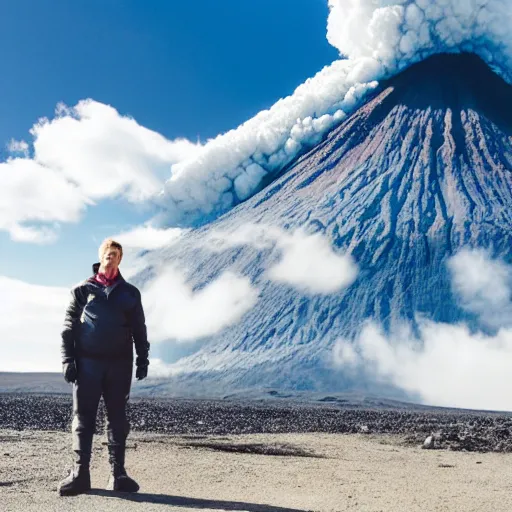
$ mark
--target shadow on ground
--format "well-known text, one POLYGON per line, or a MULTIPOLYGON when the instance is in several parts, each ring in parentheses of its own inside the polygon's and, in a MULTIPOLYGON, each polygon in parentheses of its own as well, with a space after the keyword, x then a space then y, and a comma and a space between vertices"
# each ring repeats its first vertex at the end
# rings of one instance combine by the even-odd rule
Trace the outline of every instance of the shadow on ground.
POLYGON ((198 442, 190 442, 183 445, 184 447, 197 448, 203 448, 218 451, 237 453, 244 453, 260 455, 275 456, 310 457, 313 458, 325 458, 325 456, 317 454, 289 444, 274 444, 254 443, 232 444, 234 443, 207 442, 202 441, 198 442))
POLYGON ((308 512, 303 509, 296 509, 280 507, 272 505, 258 504, 241 502, 201 499, 176 496, 162 494, 140 493, 123 493, 108 491, 101 489, 93 489, 86 494, 107 497, 113 497, 130 501, 142 503, 153 503, 171 505, 177 507, 186 507, 200 509, 219 509, 229 511, 262 512, 308 512))

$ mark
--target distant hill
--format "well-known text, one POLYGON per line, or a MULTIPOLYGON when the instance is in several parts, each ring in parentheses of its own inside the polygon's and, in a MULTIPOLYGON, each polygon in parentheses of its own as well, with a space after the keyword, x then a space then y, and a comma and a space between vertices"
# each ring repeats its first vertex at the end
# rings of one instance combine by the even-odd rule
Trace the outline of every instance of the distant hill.
POLYGON ((0 393, 25 393, 29 392, 36 393, 46 393, 71 394, 71 386, 65 382, 61 373, 28 373, 6 372, 0 372, 0 393))

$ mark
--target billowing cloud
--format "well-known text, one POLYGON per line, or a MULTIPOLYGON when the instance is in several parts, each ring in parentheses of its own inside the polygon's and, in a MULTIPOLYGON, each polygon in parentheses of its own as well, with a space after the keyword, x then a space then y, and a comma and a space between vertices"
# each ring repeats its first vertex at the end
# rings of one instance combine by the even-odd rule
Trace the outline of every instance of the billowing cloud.
POLYGON ((172 339, 178 342, 185 342, 194 340, 219 333, 222 329, 235 323, 248 311, 255 305, 258 299, 258 291, 252 287, 249 279, 226 272, 200 290, 194 290, 187 284, 185 275, 176 269, 168 266, 161 270, 157 276, 143 289, 143 301, 146 312, 147 324, 152 339, 157 342, 172 339))
POLYGON ((231 232, 214 231, 207 242, 210 249, 216 251, 231 247, 243 245, 250 245, 259 250, 268 249, 275 245, 280 252, 280 259, 267 270, 267 277, 273 281, 285 283, 298 289, 303 292, 317 294, 328 294, 337 292, 351 285, 357 277, 358 269, 351 256, 347 254, 335 252, 328 238, 320 233, 309 234, 300 229, 290 232, 274 226, 249 224, 240 227, 231 232))
POLYGON ((512 23, 512 2, 508 0, 446 0, 440 1, 420 0, 329 0, 330 11, 327 38, 344 55, 355 61, 362 59, 379 62, 385 74, 392 74, 435 53, 450 52, 475 52, 497 69, 507 81, 511 82, 512 36, 507 27, 512 23))
POLYGON ((193 225, 218 216, 254 194, 261 189, 262 182, 280 170, 303 150, 317 144, 326 132, 361 103, 367 92, 372 91, 378 84, 371 77, 378 74, 373 70, 355 67, 351 61, 338 61, 324 69, 296 89, 293 95, 280 100, 268 110, 263 111, 237 128, 208 142, 195 157, 172 165, 172 176, 166 183, 161 203, 168 211, 167 221, 173 225, 193 225))
POLYGON ((313 293, 326 294, 335 293, 352 284, 357 277, 358 269, 350 255, 335 253, 329 239, 321 234, 309 235, 299 230, 288 236, 284 236, 278 240, 278 246, 282 251, 282 256, 279 262, 269 269, 268 274, 272 280, 289 284, 301 290, 313 293))
POLYGON ((188 158, 196 152, 199 146, 182 139, 170 141, 158 134, 139 125, 131 118, 122 116, 112 107, 90 100, 80 101, 74 108, 59 106, 54 120, 42 119, 30 130, 34 138, 32 157, 28 157, 29 147, 25 141, 11 141, 7 147, 13 154, 22 155, 0 163, 0 181, 2 185, 2 193, 0 197, 0 229, 8 232, 13 240, 38 243, 48 243, 56 240, 59 223, 78 222, 88 206, 107 198, 120 197, 132 202, 140 202, 152 199, 161 192, 165 180, 169 175, 171 164, 188 158))
POLYGON ((164 179, 168 178, 170 165, 193 155, 198 147, 186 140, 169 141, 159 134, 141 126, 134 119, 120 115, 114 108, 91 100, 84 100, 71 109, 61 105, 57 110, 57 115, 54 120, 42 119, 30 130, 34 137, 34 159, 39 163, 58 172, 67 180, 77 185, 84 194, 93 200, 99 200, 108 197, 122 196, 133 202, 143 201, 161 192, 164 179))
POLYGON ((418 338, 406 327, 388 336, 374 323, 367 324, 355 341, 339 340, 333 350, 334 363, 344 372, 358 371, 375 380, 390 383, 415 396, 420 396, 425 404, 491 410, 512 410, 512 383, 509 370, 512 366, 512 329, 501 329, 496 336, 487 336, 480 333, 471 333, 465 325, 439 324, 421 319, 418 338))
POLYGON ((262 182, 280 170, 302 151, 318 143, 326 132, 364 102, 366 95, 378 86, 378 82, 435 53, 452 52, 476 52, 511 83, 512 37, 508 28, 512 22, 512 2, 508 0, 445 0, 441 2, 428 0, 329 0, 328 39, 346 59, 335 62, 297 88, 292 95, 283 99, 237 128, 210 141, 195 157, 173 166, 172 176, 166 184, 165 205, 169 209, 168 219, 171 224, 191 225, 220 215, 259 190, 262 182))

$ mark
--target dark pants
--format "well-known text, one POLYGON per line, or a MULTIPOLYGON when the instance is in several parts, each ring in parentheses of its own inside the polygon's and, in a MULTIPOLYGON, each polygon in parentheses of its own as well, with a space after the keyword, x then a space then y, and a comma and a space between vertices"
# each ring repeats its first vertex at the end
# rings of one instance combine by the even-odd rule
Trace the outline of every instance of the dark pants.
POLYGON ((133 361, 129 360, 109 361, 85 358, 80 358, 77 362, 78 377, 76 382, 73 386, 73 419, 72 424, 73 450, 81 453, 84 458, 90 457, 98 407, 101 396, 103 396, 107 414, 107 433, 109 447, 123 449, 129 432, 129 424, 126 414, 126 407, 129 397, 131 385, 133 361))

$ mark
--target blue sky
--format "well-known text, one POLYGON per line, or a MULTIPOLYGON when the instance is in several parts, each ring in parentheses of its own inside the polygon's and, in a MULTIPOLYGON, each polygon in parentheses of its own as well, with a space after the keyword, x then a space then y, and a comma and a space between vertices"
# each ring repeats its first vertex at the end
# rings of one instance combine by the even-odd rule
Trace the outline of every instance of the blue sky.
MULTIPOLYGON (((337 58, 338 53, 325 38, 328 9, 325 0, 274 0, 242 1, 236 0, 181 2, 176 1, 128 2, 100 1, 21 1, 1 3, 3 27, 0 36, 4 69, 8 70, 8 78, 0 81, 0 136, 3 160, 7 157, 6 146, 11 139, 31 141, 29 130, 40 117, 53 118, 55 107, 60 101, 71 107, 87 97, 112 106, 122 115, 132 116, 138 123, 171 139, 178 137, 204 141, 233 128, 292 92, 301 83, 337 58)), ((13 242, 7 232, 0 230, 0 263, 3 275, 36 284, 69 286, 87 275, 99 241, 106 236, 140 224, 149 218, 152 211, 146 207, 129 204, 121 199, 106 199, 87 209, 79 223, 60 223, 58 241, 48 244, 13 242)))

